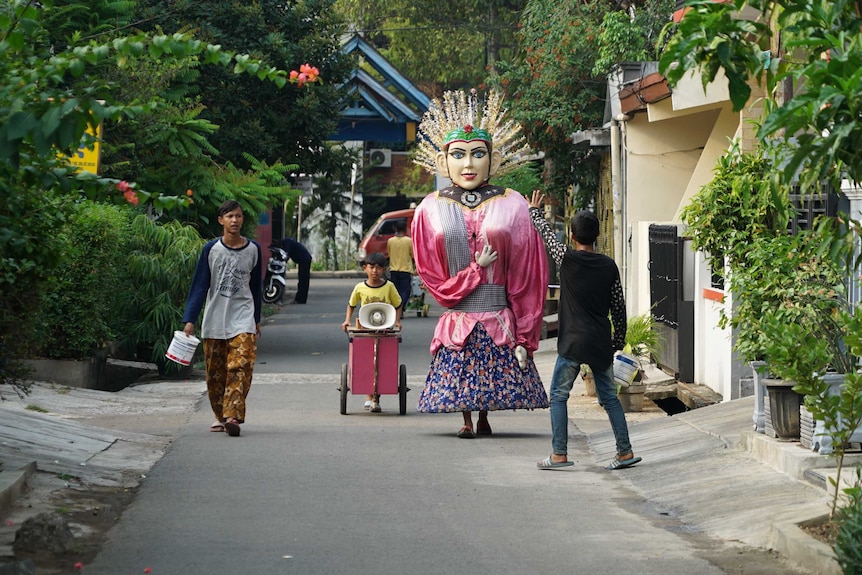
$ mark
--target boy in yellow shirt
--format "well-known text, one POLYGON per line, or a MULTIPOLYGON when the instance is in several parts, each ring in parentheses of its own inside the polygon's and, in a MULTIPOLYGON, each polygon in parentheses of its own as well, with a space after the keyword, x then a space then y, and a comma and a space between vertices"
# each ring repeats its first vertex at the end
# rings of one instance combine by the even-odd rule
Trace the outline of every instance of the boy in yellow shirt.
MULTIPOLYGON (((353 313, 357 306, 377 302, 387 303, 396 308, 396 318, 394 327, 401 330, 402 304, 402 299, 393 283, 383 278, 386 267, 386 258, 382 253, 376 252, 371 254, 360 263, 367 276, 366 280, 357 284, 354 288, 348 301, 345 319, 342 325, 343 331, 347 332, 353 313)), ((379 413, 381 409, 377 400, 373 395, 368 395, 364 407, 375 413, 379 413)))

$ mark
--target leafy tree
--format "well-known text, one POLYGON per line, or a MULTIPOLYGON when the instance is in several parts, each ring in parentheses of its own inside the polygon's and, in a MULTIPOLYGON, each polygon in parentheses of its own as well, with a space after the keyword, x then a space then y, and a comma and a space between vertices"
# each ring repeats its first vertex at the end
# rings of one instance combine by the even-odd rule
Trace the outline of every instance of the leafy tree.
POLYGON ((594 75, 592 71, 596 56, 596 42, 604 14, 614 9, 612 2, 563 3, 547 0, 532 0, 524 11, 521 22, 519 59, 509 65, 501 67, 501 83, 509 98, 511 116, 520 123, 531 146, 545 152, 547 190, 562 199, 571 184, 591 189, 597 188, 598 163, 588 157, 588 153, 576 149, 567 140, 573 132, 588 127, 602 124, 607 80, 594 75))
POLYGON ((493 177, 490 181, 491 184, 505 187, 513 189, 528 197, 529 197, 533 190, 542 188, 541 173, 541 167, 535 163, 526 163, 520 165, 513 170, 502 175, 493 177))
POLYGON ((194 86, 204 108, 199 116, 220 128, 208 139, 218 151, 218 157, 240 168, 249 167, 243 152, 268 163, 299 164, 305 172, 316 172, 328 151, 324 141, 335 131, 339 107, 343 95, 341 85, 353 67, 353 62, 340 53, 339 36, 345 29, 332 7, 333 0, 302 0, 286 4, 275 0, 264 0, 244 4, 215 0, 191 1, 139 0, 139 26, 169 29, 192 29, 203 39, 231 50, 240 51, 287 69, 298 69, 301 64, 310 63, 319 68, 323 83, 310 90, 285 90, 254 77, 237 77, 228 70, 211 68, 201 69, 194 86))
MULTIPOLYGON (((350 187, 352 167, 358 160, 354 152, 343 146, 333 145, 328 156, 331 160, 319 173, 315 180, 315 193, 310 200, 303 205, 303 209, 314 216, 304 221, 306 230, 302 235, 307 237, 312 229, 323 239, 323 258, 326 269, 339 269, 348 262, 352 262, 352 247, 357 244, 358 237, 350 231, 340 237, 352 224, 358 222, 356 215, 351 215, 350 187)), ((358 211, 358 207, 354 202, 354 212, 358 211)), ((356 186, 361 186, 361 179, 356 186)))
POLYGON ((619 63, 629 61, 637 62, 654 60, 661 49, 659 42, 661 32, 668 20, 668 15, 672 13, 675 5, 674 0, 654 0, 631 5, 628 10, 618 10, 607 13, 602 22, 598 39, 598 58, 593 68, 593 73, 597 75, 607 74, 619 63))
POLYGON ((78 0, 54 0, 45 6, 44 14, 41 20, 51 46, 58 51, 66 50, 70 45, 78 43, 82 38, 85 40, 94 39, 100 36, 111 37, 119 30, 126 28, 131 24, 136 4, 135 0, 97 0, 86 2, 78 0))
POLYGON ((18 357, 27 343, 28 318, 38 311, 38 299, 31 296, 44 289, 64 260, 64 245, 57 234, 75 202, 119 197, 115 187, 122 188, 128 201, 148 203, 157 210, 187 204, 189 198, 140 188, 133 184, 74 170, 66 158, 76 152, 88 128, 95 130, 101 123, 116 123, 154 110, 163 102, 135 98, 121 101, 116 98, 118 85, 105 70, 123 67, 133 61, 178 60, 193 57, 205 65, 232 66, 234 73, 249 73, 283 87, 288 82, 287 73, 244 55, 237 55, 183 33, 149 35, 138 33, 110 38, 83 40, 80 34, 71 33, 68 47, 53 44, 43 21, 55 15, 53 1, 43 0, 38 4, 21 0, 4 0, 0 5, 0 134, 0 309, 0 345, 5 353, 18 357))
POLYGON ((862 98, 862 20, 859 3, 849 0, 828 1, 812 0, 735 0, 729 3, 694 1, 686 3, 689 10, 676 28, 668 27, 669 43, 660 60, 660 69, 672 85, 692 70, 700 70, 704 86, 714 80, 720 70, 726 76, 734 109, 739 111, 748 103, 751 93, 750 81, 765 82, 766 93, 778 96, 766 98, 766 116, 758 131, 758 139, 779 139, 786 159, 784 178, 789 182, 798 176, 807 188, 827 180, 837 189, 843 176, 862 182, 862 121, 858 105, 862 98), (764 16, 756 21, 736 17, 744 7, 753 8, 764 16), (794 86, 788 93, 784 86, 794 86))
POLYGON ((545 172, 546 190, 561 200, 573 189, 576 193, 576 207, 584 207, 590 203, 598 187, 599 157, 589 151, 576 148, 568 141, 573 132, 603 124, 607 81, 605 75, 616 63, 639 59, 651 53, 658 39, 661 19, 670 15, 673 3, 668 0, 653 0, 625 3, 626 10, 620 11, 621 4, 610 0, 594 0, 587 2, 563 3, 550 0, 531 0, 522 14, 518 56, 511 64, 501 66, 500 84, 509 97, 512 116, 522 125, 531 147, 545 152, 546 161, 545 172))
POLYGON ((440 97, 445 90, 482 87, 488 74, 494 75, 497 62, 511 60, 517 45, 516 31, 519 16, 527 2, 523 0, 468 0, 456 3, 446 2, 427 2, 415 0, 338 0, 337 5, 355 29, 359 31, 400 71, 412 80, 430 97, 440 97))

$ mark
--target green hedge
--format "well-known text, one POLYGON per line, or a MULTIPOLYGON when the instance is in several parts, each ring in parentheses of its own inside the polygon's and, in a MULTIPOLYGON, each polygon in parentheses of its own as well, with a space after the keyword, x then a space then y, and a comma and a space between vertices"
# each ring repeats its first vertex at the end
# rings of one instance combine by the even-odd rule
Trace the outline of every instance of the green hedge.
POLYGON ((128 251, 130 211, 123 207, 82 201, 74 207, 68 220, 58 232, 63 248, 61 262, 52 281, 46 283, 37 295, 41 301, 33 333, 39 356, 66 359, 85 359, 117 337, 118 330, 123 328, 122 299, 129 296, 124 265, 128 251))

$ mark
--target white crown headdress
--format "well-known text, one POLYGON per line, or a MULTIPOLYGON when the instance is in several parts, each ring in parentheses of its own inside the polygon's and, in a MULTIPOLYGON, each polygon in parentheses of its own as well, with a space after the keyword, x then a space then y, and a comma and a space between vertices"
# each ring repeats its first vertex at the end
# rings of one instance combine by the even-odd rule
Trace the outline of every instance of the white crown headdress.
MULTIPOLYGON (((485 134, 490 136, 493 149, 500 151, 502 158, 501 164, 495 175, 503 174, 528 159, 529 148, 518 124, 510 120, 505 120, 505 111, 502 107, 502 95, 494 90, 488 92, 480 113, 477 91, 473 88, 468 95, 462 90, 444 92, 442 103, 438 98, 433 99, 420 124, 417 150, 413 161, 432 174, 437 172, 436 155, 453 136, 453 132, 485 134)), ((475 137, 471 139, 486 139, 482 137, 475 137)))

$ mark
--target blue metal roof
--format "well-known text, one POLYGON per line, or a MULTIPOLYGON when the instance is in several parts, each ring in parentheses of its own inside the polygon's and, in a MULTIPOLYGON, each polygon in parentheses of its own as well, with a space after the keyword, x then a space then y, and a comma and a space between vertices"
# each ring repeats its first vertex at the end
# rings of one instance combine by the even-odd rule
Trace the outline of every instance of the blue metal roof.
POLYGON ((422 116, 407 105, 367 73, 361 70, 355 70, 349 81, 350 86, 349 91, 355 101, 357 96, 370 108, 375 110, 382 116, 390 118, 390 121, 420 121, 422 116))
POLYGON ((379 80, 364 70, 356 68, 347 81, 348 87, 348 96, 339 115, 339 129, 332 139, 345 140, 380 140, 382 124, 393 124, 393 130, 383 129, 389 135, 385 140, 398 141, 396 134, 401 134, 401 141, 406 141, 406 124, 411 123, 418 123, 430 104, 430 99, 408 80, 379 53, 359 35, 354 35, 344 42, 342 49, 347 55, 359 51, 367 62, 383 79, 379 80))
POLYGON ((357 34, 353 36, 344 43, 342 49, 344 53, 349 54, 359 51, 364 55, 370 66, 383 76, 386 84, 394 87, 397 93, 405 99, 422 113, 427 110, 430 104, 430 99, 392 65, 375 49, 357 34))

